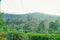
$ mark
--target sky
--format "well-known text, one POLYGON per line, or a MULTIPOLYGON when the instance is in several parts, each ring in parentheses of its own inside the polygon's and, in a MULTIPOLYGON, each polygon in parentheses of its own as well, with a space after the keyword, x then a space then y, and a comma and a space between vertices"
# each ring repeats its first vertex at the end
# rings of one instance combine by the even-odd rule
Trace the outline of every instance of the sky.
POLYGON ((60 0, 2 0, 0 4, 1 6, 0 7, 0 11, 7 13, 16 14, 22 14, 23 12, 23 14, 27 13, 36 12, 45 13, 55 15, 60 15, 60 0))

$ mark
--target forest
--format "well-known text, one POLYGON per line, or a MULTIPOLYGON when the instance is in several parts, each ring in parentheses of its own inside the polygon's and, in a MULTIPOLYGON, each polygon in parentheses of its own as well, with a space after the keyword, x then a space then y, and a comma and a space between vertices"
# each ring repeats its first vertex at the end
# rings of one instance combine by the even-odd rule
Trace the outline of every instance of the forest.
POLYGON ((22 14, 18 15, 12 14, 5 14, 2 12, 0 12, 0 40, 60 40, 60 16, 54 15, 45 14, 37 12, 32 13, 28 14, 22 14))

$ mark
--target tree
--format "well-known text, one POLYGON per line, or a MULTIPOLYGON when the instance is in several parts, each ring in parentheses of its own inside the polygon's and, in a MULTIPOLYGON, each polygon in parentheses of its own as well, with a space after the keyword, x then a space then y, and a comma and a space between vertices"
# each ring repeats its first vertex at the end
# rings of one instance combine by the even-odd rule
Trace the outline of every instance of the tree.
POLYGON ((40 23, 37 31, 40 33, 46 33, 44 32, 45 30, 45 26, 44 21, 41 21, 40 23))
POLYGON ((59 26, 59 21, 57 20, 54 22, 50 22, 49 25, 49 33, 55 33, 57 30, 59 26))
POLYGON ((4 13, 0 12, 0 26, 3 26, 4 25, 3 14, 4 13))
POLYGON ((4 26, 3 14, 4 13, 0 12, 0 33, 3 32, 5 27, 4 26))
POLYGON ((60 20, 56 20, 57 28, 56 33, 59 34, 60 34, 60 20))

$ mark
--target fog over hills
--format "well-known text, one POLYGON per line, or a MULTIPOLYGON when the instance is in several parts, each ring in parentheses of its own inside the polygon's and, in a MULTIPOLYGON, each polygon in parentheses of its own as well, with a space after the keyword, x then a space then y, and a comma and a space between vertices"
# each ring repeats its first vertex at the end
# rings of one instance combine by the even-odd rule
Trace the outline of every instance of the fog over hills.
POLYGON ((43 14, 45 13, 34 12, 34 13, 22 14, 16 14, 18 15, 14 14, 4 14, 4 18, 8 19, 6 18, 12 19, 16 19, 17 18, 25 20, 26 18, 26 21, 29 16, 29 19, 40 20, 51 20, 49 21, 54 20, 60 19, 60 16, 55 15, 43 14))

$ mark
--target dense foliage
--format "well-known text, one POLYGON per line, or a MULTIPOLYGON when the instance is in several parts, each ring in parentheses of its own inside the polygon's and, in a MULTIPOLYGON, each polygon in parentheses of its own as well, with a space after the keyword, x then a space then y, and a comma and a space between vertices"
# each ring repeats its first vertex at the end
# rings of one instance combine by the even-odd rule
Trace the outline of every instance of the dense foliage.
MULTIPOLYGON (((38 19, 36 15, 35 16, 31 14, 27 16, 25 20, 24 19, 23 15, 20 15, 20 17, 13 18, 15 17, 11 18, 6 18, 8 17, 4 18, 5 13, 4 15, 1 11, 0 13, 0 40, 59 40, 60 38, 60 19, 56 18, 55 20, 50 20, 52 21, 48 20, 49 21, 43 20, 38 20, 38 19), (32 16, 31 17, 31 15, 32 15, 32 16)), ((9 17, 10 17, 10 16, 9 15, 9 17)))

